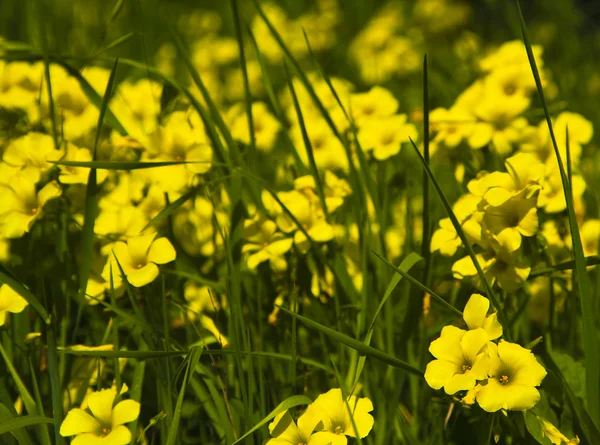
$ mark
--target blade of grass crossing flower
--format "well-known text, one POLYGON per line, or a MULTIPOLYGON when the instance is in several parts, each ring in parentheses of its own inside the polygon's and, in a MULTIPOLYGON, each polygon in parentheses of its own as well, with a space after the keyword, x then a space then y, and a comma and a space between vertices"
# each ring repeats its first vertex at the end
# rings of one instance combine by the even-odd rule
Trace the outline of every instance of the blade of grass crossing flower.
POLYGON ((38 299, 29 289, 22 284, 20 280, 15 277, 4 265, 0 264, 0 282, 8 285, 28 302, 31 306, 40 316, 44 322, 44 323, 49 324, 50 320, 47 312, 38 299))
POLYGON ((290 397, 282 402, 269 414, 232 444, 235 445, 239 443, 245 439, 260 428, 264 426, 273 419, 279 414, 288 410, 295 407, 302 405, 308 405, 312 403, 312 400, 305 396, 299 395, 294 396, 290 397))
MULTIPOLYGON (((364 341, 364 345, 370 345, 371 340, 377 319, 385 304, 396 287, 403 277, 402 275, 395 273, 384 294, 382 299, 379 304, 375 313, 367 330, 364 341)), ((417 263, 423 259, 420 256, 414 253, 410 253, 402 262, 399 267, 399 269, 406 273, 417 263)), ((367 357, 363 355, 358 358, 358 363, 356 368, 356 372, 353 379, 351 388, 355 388, 359 381, 367 357)))
POLYGON ((297 318, 308 327, 312 328, 337 341, 357 351, 362 354, 370 356, 390 365, 416 375, 423 376, 423 371, 416 368, 403 361, 381 351, 371 347, 358 340, 352 338, 346 335, 318 323, 312 320, 280 306, 277 306, 284 312, 292 316, 297 318))
POLYGON ((285 64, 286 78, 293 102, 294 107, 298 120, 305 148, 308 156, 311 173, 314 178, 320 202, 326 217, 328 217, 328 211, 323 186, 317 167, 315 160, 313 148, 308 135, 303 115, 300 107, 287 64, 285 64))
POLYGON ((150 162, 128 161, 47 161, 53 164, 57 165, 77 167, 84 167, 98 169, 112 170, 127 171, 140 169, 164 167, 165 166, 171 166, 185 164, 192 164, 205 163, 202 161, 172 161, 150 162))
MULTIPOLYGON (((503 307, 500 303, 492 289, 476 257, 475 253, 451 207, 440 186, 425 160, 413 140, 409 139, 412 145, 427 174, 443 204, 446 211, 455 229, 467 251, 477 271, 477 273, 484 286, 492 305, 497 309, 500 323, 505 326, 509 325, 507 317, 503 307)), ((512 339, 507 329, 503 336, 509 341, 512 339)))
MULTIPOLYGON (((172 213, 178 209, 184 204, 191 199, 195 197, 198 192, 198 188, 193 188, 178 198, 174 201, 169 203, 154 217, 148 222, 142 231, 143 232, 148 228, 153 225, 158 224, 166 220, 172 213)), ((168 198, 167 193, 164 197, 168 198)))
POLYGON ((238 49, 240 62, 240 66, 242 73, 244 88, 244 94, 250 139, 249 165, 248 166, 250 170, 255 166, 256 158, 256 142, 253 118, 252 109, 252 97, 250 89, 243 38, 242 30, 240 22, 238 0, 231 0, 231 4, 233 15, 236 39, 238 43, 238 49))
POLYGON ((179 424, 180 424, 181 414, 185 392, 188 386, 189 381, 195 370, 196 365, 198 362, 202 353, 202 348, 196 347, 191 350, 188 359, 188 363, 174 410, 173 418, 169 428, 166 445, 174 445, 177 443, 179 424))
POLYGON ((564 167, 554 132, 551 118, 549 114, 538 68, 529 40, 525 23, 519 2, 517 1, 523 38, 529 61, 535 81, 538 93, 544 112, 561 177, 566 202, 575 262, 575 274, 579 295, 582 317, 583 331, 582 329, 585 368, 586 374, 586 391, 589 413, 598 428, 600 424, 600 358, 596 324, 594 306, 590 287, 579 229, 574 208, 571 186, 564 167))
MULTIPOLYGON (((92 167, 89 172, 87 181, 84 205, 84 221, 82 230, 81 243, 82 260, 79 270, 79 299, 80 305, 84 303, 86 290, 91 268, 93 252, 94 236, 94 226, 97 213, 97 197, 98 193, 97 182, 97 173, 96 169, 92 167)), ((96 161, 97 157, 97 149, 108 105, 112 92, 116 75, 116 71, 118 63, 118 59, 116 59, 110 74, 100 109, 93 149, 92 161, 96 161)))
POLYGON ((439 303, 458 316, 462 318, 463 313, 448 302, 432 290, 423 284, 407 273, 401 266, 399 267, 394 266, 393 264, 375 252, 371 252, 375 255, 382 261, 390 268, 392 269, 398 274, 409 281, 414 285, 418 287, 425 292, 431 295, 434 299, 434 301, 438 301, 439 303))

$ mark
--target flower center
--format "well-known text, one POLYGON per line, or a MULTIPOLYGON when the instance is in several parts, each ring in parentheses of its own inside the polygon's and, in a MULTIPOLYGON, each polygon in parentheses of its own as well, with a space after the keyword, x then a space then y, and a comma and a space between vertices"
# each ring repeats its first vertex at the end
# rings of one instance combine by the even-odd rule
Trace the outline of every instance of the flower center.
POLYGON ((334 433, 337 434, 343 434, 343 430, 344 431, 341 425, 337 425, 334 430, 334 433))
POLYGON ((141 269, 144 265, 142 263, 138 263, 136 266, 137 269, 141 269))
POLYGON ((509 84, 504 87, 504 91, 506 95, 512 95, 516 92, 516 88, 515 85, 509 84))
POLYGON ((507 375, 503 375, 499 378, 499 382, 503 385, 507 385, 509 382, 509 377, 507 375))
POLYGON ((471 370, 472 369, 471 365, 465 364, 463 364, 461 368, 463 373, 464 373, 471 370))
POLYGON ((111 429, 106 427, 103 427, 101 431, 101 436, 104 437, 108 435, 111 431, 111 429))
POLYGON ((36 207, 32 207, 30 211, 32 215, 36 214, 38 212, 38 208, 36 207))

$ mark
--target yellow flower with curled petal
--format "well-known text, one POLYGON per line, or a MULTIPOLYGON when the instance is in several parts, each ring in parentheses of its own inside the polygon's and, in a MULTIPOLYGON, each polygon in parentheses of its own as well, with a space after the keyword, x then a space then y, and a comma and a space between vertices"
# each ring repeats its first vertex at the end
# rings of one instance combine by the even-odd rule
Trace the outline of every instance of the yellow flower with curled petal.
POLYGON ((55 181, 47 183, 40 191, 36 193, 36 187, 33 179, 37 176, 34 172, 32 176, 25 170, 21 173, 16 175, 11 179, 10 184, 0 184, 0 195, 3 197, 0 200, 0 236, 7 238, 20 238, 31 229, 34 222, 43 216, 43 209, 47 202, 60 196, 63 191, 55 181))
POLYGON ((23 311, 28 304, 28 302, 16 292, 12 288, 6 284, 2 284, 0 287, 0 326, 3 326, 6 321, 7 315, 9 313, 18 313, 23 311))
POLYGON ((254 270, 262 262, 269 261, 274 270, 280 271, 287 269, 287 264, 283 256, 291 249, 293 242, 292 238, 285 237, 282 233, 277 231, 277 223, 259 216, 251 220, 246 220, 244 224, 244 237, 247 241, 242 248, 242 252, 249 254, 247 261, 249 270, 254 270))
POLYGON ((118 264, 120 264, 127 279, 130 284, 135 287, 140 287, 150 283, 155 280, 159 273, 158 264, 164 264, 176 260, 176 252, 169 240, 163 237, 155 239, 157 233, 152 233, 128 238, 127 242, 118 242, 114 244, 110 255, 102 273, 102 277, 110 283, 111 271, 115 288, 121 281, 121 274, 118 264))
POLYGON ((490 305, 490 303, 488 299, 479 294, 472 294, 464 308, 463 314, 463 318, 470 330, 481 328, 488 334, 488 340, 494 340, 500 337, 503 331, 501 324, 497 320, 497 312, 487 315, 490 305))
POLYGON ((559 431, 557 427, 547 420, 538 416, 535 416, 539 423, 542 429, 543 435, 549 439, 553 445, 577 445, 581 442, 577 436, 572 439, 568 439, 564 434, 559 431))
POLYGON ((131 442, 132 436, 130 430, 124 425, 138 418, 140 411, 140 403, 130 399, 121 401, 113 406, 117 393, 115 389, 105 389, 88 395, 87 402, 89 411, 79 408, 75 408, 70 410, 60 427, 60 433, 62 437, 76 436, 71 442, 72 445, 125 445, 131 442))
POLYGON ((468 331, 462 330, 453 326, 446 326, 442 329, 441 336, 430 344, 429 350, 436 359, 427 364, 425 375, 425 379, 431 388, 438 389, 444 388, 446 394, 453 394, 459 391, 473 389, 478 381, 487 379, 489 367, 489 358, 487 349, 488 335, 484 329, 480 328, 468 331))
POLYGON ((531 351, 516 344, 501 340, 497 346, 493 343, 489 343, 490 357, 489 380, 476 395, 476 399, 481 408, 489 412, 494 412, 501 409, 522 411, 532 408, 540 400, 540 394, 536 387, 540 385, 547 373, 544 367, 539 364, 531 351))
POLYGON ((331 443, 335 445, 346 445, 347 441, 347 436, 364 438, 368 435, 374 424, 374 418, 370 413, 373 409, 373 405, 370 399, 365 397, 361 398, 351 395, 345 399, 340 388, 335 388, 323 394, 319 395, 315 401, 311 404, 304 415, 310 418, 316 418, 323 426, 322 431, 330 432, 337 436, 331 443))
POLYGON ((288 411, 284 411, 276 416, 273 421, 269 424, 269 431, 272 438, 264 445, 326 445, 335 443, 337 436, 329 432, 313 432, 317 426, 319 419, 306 413, 298 418, 297 425, 294 421, 288 411))
POLYGON ((398 115, 368 119, 362 123, 358 133, 358 139, 362 148, 366 152, 372 152, 374 158, 379 161, 385 160, 399 153, 403 144, 409 143, 409 140, 417 141, 418 133, 416 128, 413 124, 407 123, 407 116, 403 114, 398 115))

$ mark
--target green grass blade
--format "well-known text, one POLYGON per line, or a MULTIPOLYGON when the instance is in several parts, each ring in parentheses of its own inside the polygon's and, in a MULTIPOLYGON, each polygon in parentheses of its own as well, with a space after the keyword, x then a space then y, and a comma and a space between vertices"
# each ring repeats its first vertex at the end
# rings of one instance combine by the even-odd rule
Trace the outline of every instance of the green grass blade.
POLYGON ((31 426, 43 424, 49 424, 53 423, 53 419, 47 417, 35 415, 27 415, 14 418, 7 420, 3 420, 0 426, 0 435, 6 433, 13 432, 19 429, 24 428, 31 426))
POLYGON ((371 252, 375 255, 389 267, 395 271, 399 275, 433 297, 435 302, 436 300, 438 302, 456 315, 462 318, 463 313, 448 302, 432 290, 420 282, 410 275, 402 268, 402 263, 399 268, 380 255, 375 252, 371 252))
MULTIPOLYGON (((451 207, 440 186, 433 174, 428 164, 412 139, 409 139, 412 145, 427 174, 443 204, 446 211, 456 231, 467 251, 477 271, 479 277, 484 286, 490 300, 498 312, 500 323, 505 326, 509 326, 509 321, 503 308, 493 291, 476 257, 475 253, 451 207)), ((512 340, 507 328, 503 335, 508 341, 512 340)))
MULTIPOLYGON (((382 299, 372 319, 365 336, 364 344, 368 346, 370 344, 373 333, 374 332, 375 324, 385 304, 403 277, 403 276, 397 273, 392 278, 391 283, 389 283, 382 299)), ((399 269, 406 273, 417 263, 423 259, 420 256, 414 253, 410 253, 402 262, 399 267, 399 269)), ((359 381, 366 359, 366 354, 358 357, 358 362, 355 375, 352 384, 351 388, 355 388, 359 381)))
POLYGON ((0 264, 0 282, 5 283, 26 300, 47 325, 50 321, 49 316, 46 310, 35 295, 3 265, 0 264))
POLYGON ((0 342, 0 354, 3 358, 6 364, 6 368, 14 381, 20 396, 27 411, 30 415, 34 415, 39 414, 37 408, 36 404, 31 394, 25 385, 19 374, 13 364, 9 356, 0 342))
MULTIPOLYGON (((560 271, 571 270, 575 268, 575 260, 570 260, 545 268, 540 268, 532 270, 529 276, 529 278, 551 274, 551 273, 560 271)), ((600 264, 600 256, 594 255, 584 257, 585 265, 588 266, 592 266, 600 264)))
POLYGON ((288 398, 282 402, 270 413, 258 423, 238 439, 231 445, 236 445, 245 439, 249 436, 254 432, 265 425, 279 414, 292 408, 297 406, 304 405, 308 405, 313 402, 307 396, 297 395, 288 398))
POLYGON ((46 327, 46 339, 48 359, 48 370, 50 378, 50 383, 52 407, 52 412, 54 421, 55 445, 63 445, 65 442, 64 438, 60 435, 59 430, 64 418, 63 407, 63 390, 58 369, 57 350, 57 345, 54 327, 54 323, 53 323, 46 327))
POLYGON ((198 191, 198 188, 193 188, 174 201, 170 203, 166 206, 153 218, 148 222, 142 231, 143 232, 148 228, 153 225, 159 224, 167 219, 170 215, 184 204, 189 200, 195 197, 198 191))
POLYGON ((517 2, 523 38, 528 57, 544 112, 561 177, 567 208, 575 262, 575 274, 581 308, 583 329, 582 333, 586 375, 586 390, 589 414, 597 426, 600 425, 600 358, 594 307, 586 266, 580 234, 574 209, 573 198, 570 184, 562 162, 545 98, 540 76, 529 40, 525 23, 518 0, 517 2))
POLYGON ((277 306, 284 312, 292 316, 297 318, 308 327, 312 328, 341 343, 351 348, 356 350, 361 354, 367 355, 379 360, 392 366, 401 369, 418 376, 423 376, 423 371, 416 368, 403 361, 396 358, 377 349, 371 347, 362 342, 316 322, 280 306, 277 306))
POLYGON ((83 167, 108 170, 128 171, 132 170, 152 168, 185 164, 192 164, 203 163, 206 161, 166 161, 152 162, 130 161, 47 161, 56 165, 78 167, 83 167))
MULTIPOLYGON (((425 261, 425 266, 423 272, 423 284, 429 284, 429 277, 431 265, 431 251, 430 247, 431 233, 430 200, 429 178, 424 170, 423 175, 423 214, 422 218, 423 222, 423 229, 421 247, 421 254, 425 261)), ((424 160, 428 165, 430 162, 430 145, 429 111, 428 72, 427 57, 425 54, 423 64, 423 140, 424 160)))
POLYGON ((167 438, 166 445, 175 445, 178 437, 178 432, 181 416, 182 407, 186 389, 187 389, 190 378, 195 371, 195 367, 199 360, 202 353, 202 348, 195 347, 191 350, 188 359, 188 363, 177 400, 173 416, 172 422, 171 422, 167 438))

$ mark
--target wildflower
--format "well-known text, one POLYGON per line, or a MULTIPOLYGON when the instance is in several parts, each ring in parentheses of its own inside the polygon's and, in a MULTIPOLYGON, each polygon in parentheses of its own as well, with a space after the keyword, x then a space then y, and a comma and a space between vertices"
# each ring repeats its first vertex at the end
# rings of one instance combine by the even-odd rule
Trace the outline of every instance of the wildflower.
POLYGON ((329 432, 313 432, 317 426, 319 419, 306 413, 299 417, 297 424, 294 421, 288 411, 284 411, 276 416, 274 420, 269 425, 269 431, 272 438, 265 445, 319 445, 336 444, 337 436, 329 432))
POLYGON ((130 430, 124 425, 137 419, 140 412, 140 404, 133 400, 123 400, 113 406, 117 393, 115 389, 106 389, 90 394, 87 399, 89 412, 78 407, 70 410, 60 427, 60 433, 62 437, 77 436, 72 440, 71 445, 99 444, 114 445, 124 445, 129 444, 132 438, 130 430))
POLYGON ((573 439, 569 439, 562 433, 558 430, 559 429, 547 420, 538 416, 534 416, 540 424, 542 431, 543 435, 549 439, 552 444, 557 445, 577 445, 581 442, 577 436, 573 439))
POLYGON ((29 133, 14 140, 7 146, 2 158, 9 166, 17 167, 21 169, 32 168, 43 174, 53 166, 49 161, 58 161, 63 155, 62 151, 55 149, 53 138, 45 134, 34 132, 29 133))
POLYGON ((370 413, 373 409, 373 405, 370 399, 366 398, 359 398, 353 395, 344 400, 341 389, 336 388, 318 396, 316 400, 310 405, 305 415, 317 417, 319 421, 323 423, 323 430, 341 436, 332 442, 336 445, 344 445, 348 442, 345 436, 363 438, 367 436, 373 427, 374 419, 370 413))
MULTIPOLYGON (((346 153, 342 144, 325 121, 321 119, 317 119, 306 123, 306 128, 317 167, 321 169, 346 171, 348 168, 348 161, 346 153)), ((300 127, 296 125, 292 129, 291 134, 292 140, 300 158, 305 165, 309 165, 308 153, 305 146, 300 127)))
POLYGON ((497 319, 497 313, 494 313, 488 316, 487 314, 490 306, 490 303, 488 299, 479 294, 472 294, 465 307, 463 313, 463 317, 470 330, 481 328, 488 334, 488 340, 493 340, 499 338, 502 334, 502 327, 497 319))
POLYGON ((428 364, 425 373, 425 379, 432 388, 439 389, 443 387, 447 394, 453 394, 459 391, 472 389, 478 380, 483 380, 487 378, 489 367, 489 359, 486 347, 488 340, 488 335, 484 329, 478 328, 467 332, 453 326, 445 326, 442 330, 440 338, 430 344, 429 350, 436 359, 428 364))
MULTIPOLYGON (((216 295, 211 289, 206 286, 199 286, 191 281, 187 281, 184 287, 184 297, 187 302, 187 316, 192 321, 197 319, 202 327, 211 333, 214 338, 220 343, 223 348, 229 345, 228 340, 225 335, 220 332, 211 316, 207 315, 213 313, 223 307, 226 303, 224 300, 221 305, 217 299, 216 295)), ((185 323, 185 320, 182 320, 178 323, 185 323)))
POLYGON ((380 161, 385 160, 395 155, 400 151, 402 144, 409 142, 409 138, 416 142, 418 134, 414 125, 407 123, 407 118, 405 114, 369 119, 362 124, 358 134, 358 138, 362 148, 367 152, 372 151, 374 158, 380 161))
POLYGON ((242 247, 242 252, 250 254, 248 258, 248 268, 253 270, 261 263, 268 260, 275 270, 283 270, 288 266, 282 256, 291 249, 293 242, 293 238, 286 238, 281 232, 277 232, 277 226, 275 222, 258 217, 251 220, 246 220, 244 224, 244 237, 248 242, 242 247))
MULTIPOLYGON (((281 124, 269 111, 266 105, 262 102, 257 102, 252 104, 252 112, 253 126, 256 148, 261 151, 268 153, 273 149, 278 134, 281 128, 281 124)), ((248 117, 242 104, 237 104, 232 107, 228 114, 231 122, 231 132, 233 137, 248 145, 251 143, 248 125, 248 117)))
POLYGON ((501 340, 497 346, 493 343, 489 343, 490 359, 489 378, 487 383, 478 393, 476 397, 478 403, 485 411, 494 412, 501 409, 522 411, 533 407, 540 398, 540 394, 536 387, 540 385, 547 373, 543 366, 539 364, 531 351, 516 344, 501 340))
POLYGON ((7 313, 18 313, 23 311, 28 304, 28 302, 16 292, 12 288, 6 284, 2 284, 0 287, 0 326, 4 325, 6 321, 7 313))
POLYGON ((30 174, 23 171, 23 173, 15 175, 11 180, 9 184, 0 184, 0 193, 3 197, 0 201, 0 235, 6 238, 20 238, 31 229, 34 222, 43 216, 43 209, 47 202, 60 196, 63 191, 55 181, 47 183, 37 194, 35 185, 30 174))
POLYGON ((157 233, 152 233, 134 237, 130 237, 126 242, 116 242, 112 248, 112 255, 110 255, 102 273, 102 277, 109 283, 112 269, 113 282, 120 282, 120 271, 117 262, 121 265, 129 283, 135 287, 140 287, 150 283, 157 277, 159 273, 158 264, 165 264, 175 260, 176 256, 176 252, 169 240, 163 237, 155 239, 157 233))
POLYGON ((378 86, 374 86, 368 92, 362 93, 355 93, 350 96, 350 112, 355 123, 359 126, 364 122, 372 118, 385 117, 391 116, 397 112, 399 105, 398 101, 389 90, 378 86))
MULTIPOLYGON (((431 252, 439 251, 443 256, 451 256, 455 254, 457 250, 462 244, 462 242, 449 218, 445 218, 439 221, 440 228, 434 232, 431 241, 430 248, 431 252)), ((474 231, 467 231, 467 226, 472 225, 469 220, 477 210, 478 206, 481 201, 480 197, 470 194, 465 194, 453 206, 453 211, 460 224, 467 233, 471 233, 474 231)), ((476 228, 475 233, 479 230, 476 228)))
MULTIPOLYGON (((60 170, 59 181, 63 184, 87 184, 90 169, 86 167, 70 166, 64 166, 59 166, 60 170)), ((66 143, 66 151, 65 160, 69 161, 88 162, 93 160, 90 150, 86 148, 80 148, 71 143, 66 143)), ((101 169, 96 170, 96 183, 99 184, 105 180, 107 176, 107 170, 101 169)))

